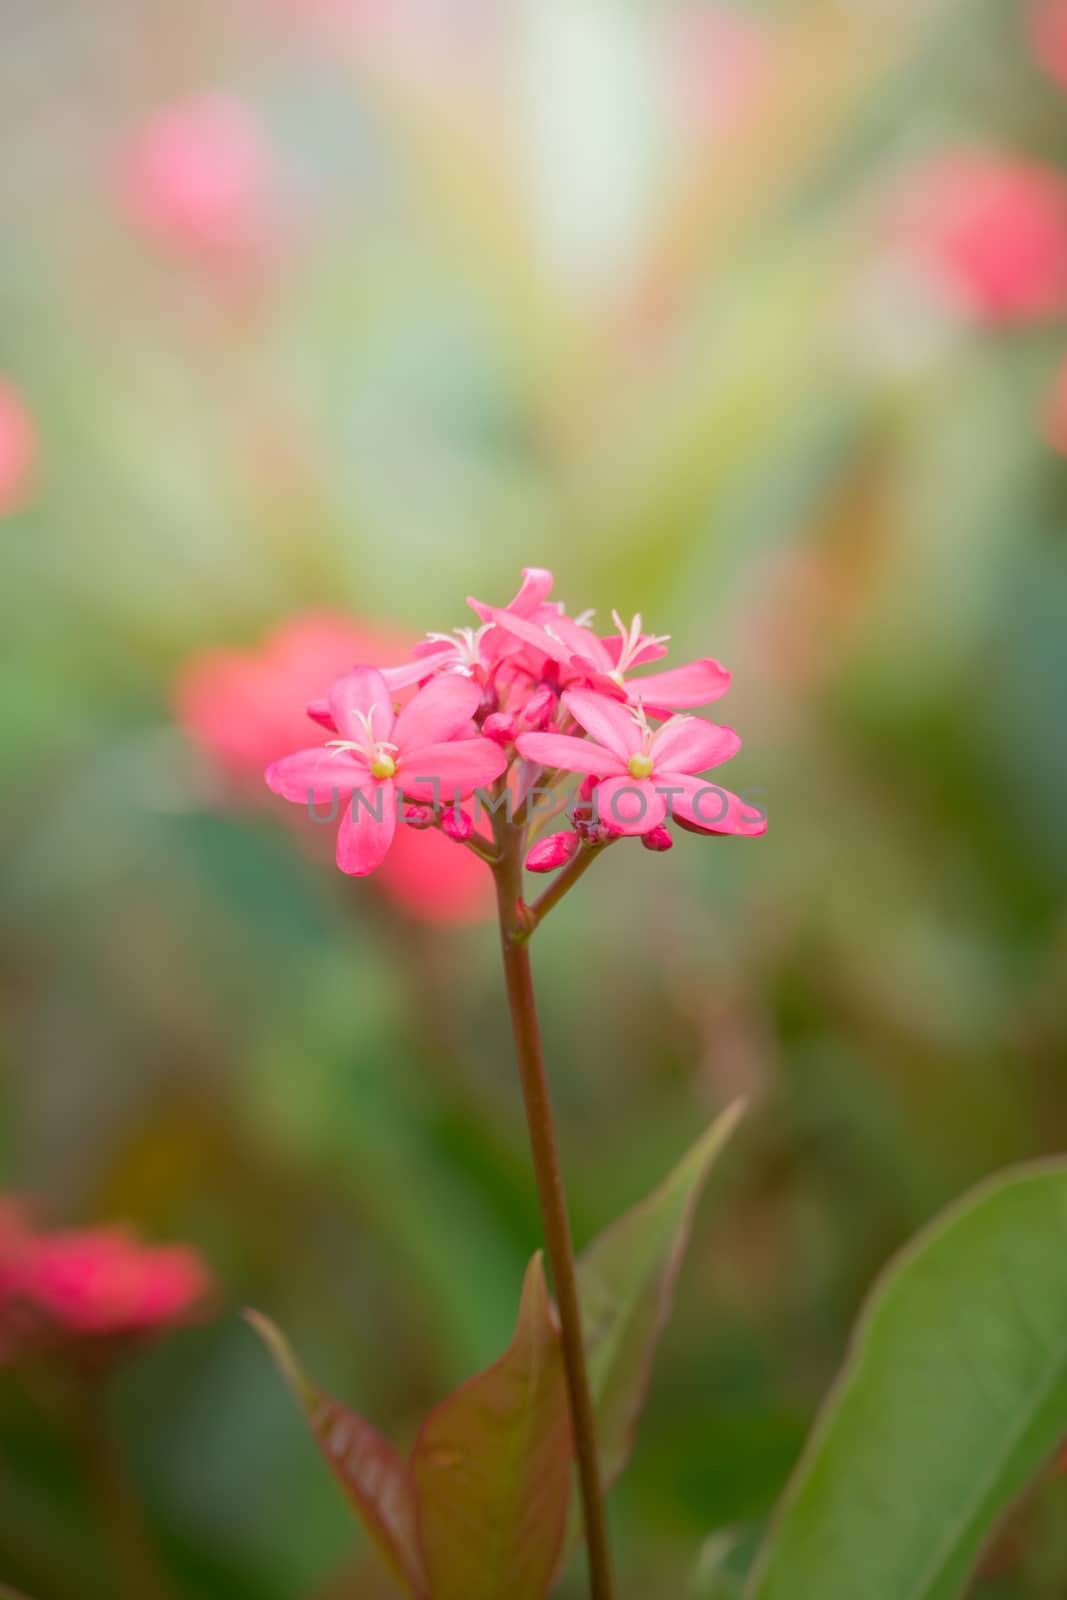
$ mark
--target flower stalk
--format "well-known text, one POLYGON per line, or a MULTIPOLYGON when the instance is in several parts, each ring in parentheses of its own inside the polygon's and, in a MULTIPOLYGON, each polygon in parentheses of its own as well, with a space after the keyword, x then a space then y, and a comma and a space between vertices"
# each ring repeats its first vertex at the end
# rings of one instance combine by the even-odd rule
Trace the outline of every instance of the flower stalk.
MULTIPOLYGON (((574 1253, 535 998, 528 943, 536 922, 523 915, 522 886, 523 829, 502 820, 497 828, 498 861, 495 870, 503 962, 510 1013, 550 1267, 555 1288, 583 1510, 592 1600, 612 1600, 613 1588, 603 1489, 600 1474, 594 1413, 583 1338, 574 1253)), ((574 871, 562 892, 582 874, 574 871)))

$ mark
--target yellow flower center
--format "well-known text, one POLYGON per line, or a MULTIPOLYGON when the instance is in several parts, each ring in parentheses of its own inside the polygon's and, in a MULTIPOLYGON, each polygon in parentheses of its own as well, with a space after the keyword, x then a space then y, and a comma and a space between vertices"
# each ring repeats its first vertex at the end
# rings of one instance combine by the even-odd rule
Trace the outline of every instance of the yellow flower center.
POLYGON ((652 773, 654 764, 651 756, 644 753, 637 753, 630 758, 628 768, 630 775, 637 780, 647 779, 652 773))
POLYGON ((390 755, 379 748, 370 764, 370 770, 373 776, 379 779, 392 779, 396 772, 396 763, 390 755))

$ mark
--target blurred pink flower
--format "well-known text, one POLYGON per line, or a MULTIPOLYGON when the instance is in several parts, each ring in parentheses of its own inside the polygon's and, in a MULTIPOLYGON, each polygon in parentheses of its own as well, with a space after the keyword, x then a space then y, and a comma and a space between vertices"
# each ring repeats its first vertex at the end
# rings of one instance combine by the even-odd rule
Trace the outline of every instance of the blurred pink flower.
POLYGON ((1027 16, 1027 27, 1032 50, 1037 63, 1063 87, 1067 88, 1067 0, 1038 0, 1030 6, 1027 16))
POLYGON ((20 394, 10 383, 0 378, 0 517, 21 509, 31 487, 37 453, 37 437, 33 420, 20 394))
MULTIPOLYGON (((218 649, 202 652, 187 663, 175 683, 174 698, 177 719, 194 741, 217 761, 244 802, 263 802, 263 769, 292 749, 305 744, 311 730, 304 706, 328 684, 362 661, 397 663, 406 660, 413 640, 390 629, 367 627, 331 613, 308 613, 280 627, 255 651, 218 649)), ((476 858, 433 829, 421 833, 406 825, 400 828, 375 880, 392 901, 410 915, 424 921, 455 925, 481 920, 492 914, 493 894, 489 876, 476 858)), ((301 839, 321 838, 325 830, 301 828, 301 839)))
POLYGON ((906 248, 961 312, 979 321, 997 324, 1019 323, 1055 316, 1067 309, 1067 181, 1057 171, 1026 158, 981 151, 959 151, 938 157, 906 180, 892 215, 893 228, 906 248))
POLYGON ((181 725, 224 766, 232 780, 260 796, 263 768, 306 738, 310 731, 305 706, 321 688, 364 660, 405 660, 411 640, 398 632, 355 625, 343 616, 325 612, 300 615, 272 632, 258 650, 209 649, 194 656, 180 671, 173 690, 176 712, 181 725))
POLYGON ((144 1335, 184 1321, 202 1311, 212 1292, 213 1279, 197 1252, 181 1245, 151 1247, 141 1244, 129 1230, 119 1226, 52 1232, 35 1230, 19 1205, 7 1201, 0 1209, 0 1359, 11 1359, 26 1350, 50 1346, 67 1337, 144 1335))
POLYGON ((770 83, 776 40, 773 26, 763 19, 734 9, 712 6, 687 9, 675 20, 671 42, 675 53, 678 106, 683 122, 697 132, 721 137, 735 131, 758 107, 770 83))
POLYGON ((1045 432, 1049 442, 1058 453, 1067 456, 1067 358, 1059 368, 1048 398, 1045 415, 1045 432))
POLYGON ((270 790, 301 806, 344 803, 337 845, 337 864, 343 872, 362 877, 376 870, 389 851, 396 835, 399 794, 436 805, 469 796, 476 788, 489 785, 506 770, 507 757, 497 744, 477 734, 471 721, 481 701, 481 688, 470 678, 451 673, 432 679, 396 715, 387 683, 377 669, 360 666, 333 684, 329 697, 332 720, 341 737, 322 746, 303 749, 272 764, 266 774, 270 790))
POLYGON ((669 816, 701 832, 757 835, 766 832, 765 820, 749 811, 741 799, 695 776, 732 758, 741 747, 735 730, 691 716, 674 716, 653 732, 640 711, 588 690, 568 690, 563 697, 565 707, 590 737, 584 739, 558 733, 531 733, 520 735, 516 743, 523 758, 547 767, 593 776, 597 779, 596 798, 599 821, 612 833, 641 836, 659 828, 669 816))
POLYGON ((161 109, 145 124, 130 150, 122 174, 123 197, 131 221, 156 242, 194 258, 221 263, 258 258, 267 242, 270 161, 264 131, 248 106, 233 96, 212 93, 161 109))

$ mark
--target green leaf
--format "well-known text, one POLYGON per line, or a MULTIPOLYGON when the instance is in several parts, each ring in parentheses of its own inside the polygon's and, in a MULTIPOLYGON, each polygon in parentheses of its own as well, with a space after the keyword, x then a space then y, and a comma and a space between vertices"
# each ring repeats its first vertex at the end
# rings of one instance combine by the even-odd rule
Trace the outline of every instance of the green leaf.
POLYGON ((261 1336, 305 1416, 330 1467, 366 1529, 392 1571, 417 1600, 428 1600, 429 1591, 418 1547, 413 1485, 410 1469, 385 1438, 367 1422, 326 1395, 305 1376, 283 1334, 264 1316, 250 1309, 245 1317, 261 1336))
POLYGON ((744 1113, 743 1101, 728 1106, 658 1189, 607 1229, 584 1252, 578 1264, 579 1287, 591 1388, 596 1409, 601 1473, 606 1488, 618 1478, 630 1456, 635 1428, 645 1399, 656 1346, 672 1310, 675 1281, 687 1248, 695 1209, 713 1165, 744 1113))
POLYGON ((544 1600, 557 1564, 566 1522, 573 1454, 561 1344, 545 1281, 541 1255, 537 1255, 527 1270, 515 1338, 499 1362, 460 1388, 425 1420, 412 1456, 421 1544, 433 1600, 544 1600))
POLYGON ((993 1527, 1067 1433, 1067 1162, 1049 1162, 1021 1168, 981 1188, 936 1222, 890 1266, 861 1319, 848 1362, 824 1409, 753 1577, 752 1600, 948 1600, 960 1595, 993 1527))

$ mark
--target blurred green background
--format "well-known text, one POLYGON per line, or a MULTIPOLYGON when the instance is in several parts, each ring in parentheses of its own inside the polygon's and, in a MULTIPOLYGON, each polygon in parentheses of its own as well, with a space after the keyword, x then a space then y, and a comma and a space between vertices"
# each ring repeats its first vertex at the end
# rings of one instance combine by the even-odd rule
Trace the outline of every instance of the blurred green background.
MULTIPOLYGON (((427 1407, 504 1348, 539 1225, 491 925, 431 926, 309 856, 275 806, 237 800, 174 716, 174 682, 201 649, 256 649, 274 626, 311 609, 414 633, 468 623, 467 593, 504 604, 525 564, 551 565, 569 609, 636 610, 686 658, 710 652, 735 671, 722 713, 746 739, 729 782, 763 792, 771 828, 762 842, 679 840, 669 857, 619 848, 548 923, 534 950, 576 1232, 582 1241, 652 1186, 723 1103, 743 1092, 754 1109, 700 1218, 631 1467, 612 1502, 625 1597, 731 1595, 719 1553, 743 1554, 784 1483, 873 1276, 916 1227, 987 1172, 1067 1143, 1067 717, 1067 466, 1049 445, 1041 411, 1067 339, 1067 295, 1033 315, 963 314, 886 221, 902 176, 957 150, 993 150, 1067 172, 1065 92, 1034 58, 1025 7, 1010 0, 794 0, 734 7, 633 0, 230 0, 5 1, 0 8, 0 373, 33 418, 37 456, 18 506, 0 521, 2 1182, 73 1223, 118 1218, 201 1248, 221 1282, 219 1316, 163 1340, 122 1368, 108 1394, 113 1431, 178 1596, 254 1600, 379 1596, 364 1542, 239 1309, 253 1303, 280 1322, 317 1378, 403 1443, 427 1407), (160 142, 158 117, 191 105, 187 120, 160 142)), ((0 1374, 0 1575, 38 1600, 103 1600, 118 1592, 85 1482, 15 1371, 0 1374)), ((981 1600, 1055 1600, 1067 1592, 1066 1479, 1023 1509, 978 1582, 981 1600)))

